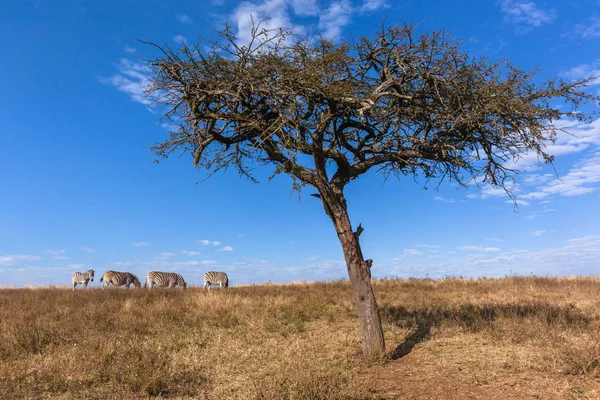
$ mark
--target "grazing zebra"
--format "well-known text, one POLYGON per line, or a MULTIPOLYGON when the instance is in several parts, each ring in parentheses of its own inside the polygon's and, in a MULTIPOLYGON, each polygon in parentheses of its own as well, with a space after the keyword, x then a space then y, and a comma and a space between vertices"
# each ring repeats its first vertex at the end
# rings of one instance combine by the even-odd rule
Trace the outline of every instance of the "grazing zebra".
POLYGON ((141 284, 137 276, 128 272, 119 272, 110 270, 105 272, 103 276, 101 277, 100 282, 104 282, 103 289, 107 287, 111 284, 115 286, 126 286, 127 289, 129 289, 130 284, 133 284, 135 288, 140 288, 141 284))
POLYGON ((73 289, 74 291, 77 284, 81 284, 85 287, 87 287, 89 281, 93 281, 94 279, 94 270, 88 270, 88 271, 84 273, 80 272, 74 272, 72 275, 72 279, 73 289))
POLYGON ((210 290, 211 285, 219 285, 221 289, 222 287, 228 288, 229 284, 229 280, 227 275, 225 272, 209 271, 204 274, 204 289, 209 288, 210 290))
POLYGON ((147 274, 146 279, 144 286, 150 289, 154 286, 161 287, 175 287, 178 285, 182 286, 185 289, 187 285, 181 275, 176 273, 164 272, 152 271, 147 274))

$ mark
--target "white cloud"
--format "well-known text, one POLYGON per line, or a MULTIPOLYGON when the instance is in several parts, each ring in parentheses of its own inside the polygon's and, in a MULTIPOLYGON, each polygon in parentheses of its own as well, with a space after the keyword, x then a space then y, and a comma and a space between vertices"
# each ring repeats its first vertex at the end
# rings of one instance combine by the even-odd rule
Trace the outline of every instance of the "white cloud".
POLYGON ((193 22, 192 18, 189 16, 185 14, 178 14, 177 17, 178 20, 183 23, 188 24, 192 24, 193 22))
POLYGON ((538 210, 533 212, 526 216, 526 219, 531 220, 538 218, 548 213, 556 211, 554 210, 556 209, 551 209, 545 208, 547 209, 538 210))
MULTIPOLYGON (((530 204, 531 203, 527 201, 522 199, 517 199, 517 206, 529 206, 530 204)), ((514 204, 513 200, 506 200, 506 203, 509 204, 514 204)))
POLYGON ((583 23, 575 26, 575 33, 582 37, 587 39, 600 37, 600 16, 596 14, 590 17, 583 23))
POLYGON ((218 246, 222 243, 218 241, 203 240, 199 240, 195 242, 205 246, 211 245, 216 246, 218 246))
POLYGON ((572 196, 576 196, 593 192, 597 190, 597 185, 600 181, 600 150, 590 156, 576 163, 566 175, 552 180, 542 186, 538 186, 536 190, 521 196, 522 198, 537 199, 543 199, 551 195, 572 196))
POLYGON ((496 238, 486 237, 483 239, 487 240, 499 242, 504 242, 504 240, 502 239, 496 238))
POLYGON ((291 30, 294 34, 303 35, 309 34, 309 28, 314 29, 312 24, 304 25, 293 22, 292 16, 309 17, 319 17, 317 28, 324 38, 332 40, 340 37, 342 29, 350 23, 352 14, 356 12, 366 12, 388 7, 387 1, 381 0, 367 0, 355 7, 350 0, 336 0, 329 3, 327 7, 321 8, 317 0, 260 0, 255 2, 245 1, 237 6, 230 17, 237 29, 236 38, 240 44, 244 45, 250 43, 252 24, 261 23, 261 28, 272 30, 282 28, 291 30))
POLYGON ((553 9, 549 9, 545 10, 540 8, 532 1, 506 0, 502 0, 499 2, 501 11, 504 15, 505 20, 515 24, 525 25, 529 28, 519 28, 517 33, 524 33, 532 27, 538 27, 551 22, 556 18, 556 11, 553 9))
POLYGON ((467 246, 463 246, 457 247, 457 249, 467 251, 488 252, 498 252, 502 250, 496 247, 486 247, 469 245, 467 246))
POLYGON ((125 45, 124 50, 125 52, 130 53, 135 53, 136 51, 136 49, 128 45, 125 45))
POLYGON ((96 250, 93 248, 83 246, 83 247, 79 248, 85 252, 90 253, 96 253, 96 250))
POLYGON ((417 258, 423 255, 423 252, 413 248, 404 248, 403 251, 402 255, 400 255, 396 257, 391 262, 395 264, 400 263, 406 263, 408 259, 413 258, 417 258))
POLYGON ((335 1, 331 3, 327 10, 321 13, 318 26, 321 31, 323 36, 326 39, 333 40, 340 37, 342 29, 351 22, 352 4, 347 0, 341 0, 339 1, 335 1))
POLYGON ((315 261, 319 259, 320 257, 317 255, 313 255, 309 257, 306 259, 309 261, 315 261))
POLYGON ((531 235, 536 236, 541 236, 546 233, 548 232, 545 230, 537 230, 532 232, 531 231, 531 235))
POLYGON ((19 265, 22 261, 36 261, 41 260, 41 257, 37 256, 29 255, 17 254, 19 255, 6 255, 0 256, 0 265, 5 266, 19 265))
MULTIPOLYGON (((260 28, 268 30, 274 30, 282 28, 286 28, 297 34, 303 35, 307 32, 304 26, 295 24, 292 21, 288 11, 289 5, 289 0, 265 0, 257 4, 246 1, 238 5, 233 12, 231 18, 235 21, 234 23, 237 28, 236 38, 241 45, 246 45, 250 43, 251 39, 251 32, 253 24, 261 23, 260 28)), ((302 2, 298 2, 297 8, 302 9, 302 2)))
POLYGON ((162 252, 157 256, 157 260, 166 260, 176 255, 175 253, 167 252, 162 252))
MULTIPOLYGON (((548 169, 545 165, 540 164, 536 154, 527 154, 515 162, 506 163, 506 167, 523 171, 518 175, 519 184, 510 182, 507 186, 517 198, 518 205, 527 206, 533 200, 542 200, 547 201, 555 195, 566 196, 576 196, 590 193, 596 190, 600 181, 600 122, 600 118, 589 123, 572 120, 560 120, 555 123, 555 128, 565 130, 570 133, 556 131, 556 139, 554 143, 550 142, 546 143, 546 151, 553 156, 558 157, 582 153, 578 158, 579 159, 566 174, 560 173, 557 178, 556 173, 536 172, 544 168, 548 169)), ((503 189, 485 185, 481 189, 481 193, 478 197, 483 199, 501 197, 506 197, 503 189)), ((582 68, 577 72, 570 72, 569 75, 587 75, 589 68, 582 68)), ((476 196, 466 195, 471 198, 476 196)))
POLYGON ((364 0, 363 5, 362 3, 361 10, 364 11, 375 11, 380 9, 389 8, 390 6, 387 0, 364 0))
POLYGON ((184 37, 180 35, 175 35, 177 36, 173 37, 174 42, 175 42, 181 45, 187 44, 187 39, 184 37))
POLYGON ((448 252, 438 259, 417 259, 408 264, 404 262, 394 262, 384 267, 372 270, 376 277, 394 276, 406 277, 413 276, 428 276, 436 278, 441 278, 447 276, 455 276, 476 277, 480 276, 495 277, 517 274, 562 275, 560 276, 588 275, 597 273, 598 259, 600 259, 600 236, 588 236, 569 240, 565 245, 536 251, 522 250, 515 250, 499 253, 493 257, 486 258, 485 253, 479 254, 485 257, 474 257, 468 253, 462 256, 448 252))
POLYGON ((46 249, 48 250, 44 250, 45 255, 46 254, 53 255, 58 255, 66 253, 66 250, 62 249, 58 250, 46 249))
POLYGON ((181 252, 188 256, 197 256, 201 255, 201 253, 197 251, 191 251, 185 250, 181 252))
MULTIPOLYGON (((600 59, 599 59, 591 63, 585 64, 581 64, 571 68, 565 74, 566 77, 572 80, 581 80, 591 78, 595 78, 589 83, 592 85, 600 85, 600 59)), ((600 23, 600 17, 599 19, 599 25, 600 23)), ((600 24, 598 28, 600 30, 600 24)))
POLYGON ((445 198, 441 196, 437 195, 439 196, 434 196, 434 200, 446 203, 453 203, 456 201, 452 198, 445 198))
POLYGON ((146 247, 150 245, 150 243, 140 241, 138 242, 133 242, 132 245, 134 247, 146 247))
POLYGON ((233 247, 229 246, 225 246, 225 247, 219 249, 218 251, 223 252, 232 252, 234 250, 233 247))
POLYGON ((301 16, 314 16, 319 14, 319 7, 316 0, 291 0, 292 7, 295 14, 301 16))
POLYGON ((244 233, 239 233, 237 236, 240 238, 247 238, 248 235, 244 233))
POLYGON ((101 83, 113 85, 119 90, 127 94, 135 101, 145 105, 148 105, 152 102, 146 98, 145 93, 150 87, 152 83, 150 68, 146 65, 138 62, 133 62, 126 59, 121 59, 117 67, 120 73, 108 78, 100 77, 98 78, 101 83))

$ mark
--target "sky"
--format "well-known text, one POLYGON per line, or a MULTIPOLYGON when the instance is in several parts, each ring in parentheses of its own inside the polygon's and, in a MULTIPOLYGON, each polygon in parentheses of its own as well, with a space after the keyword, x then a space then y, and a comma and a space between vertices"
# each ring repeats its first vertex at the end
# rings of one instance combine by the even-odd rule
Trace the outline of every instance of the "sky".
MULTIPOLYGON (((474 56, 508 60, 525 69, 542 68, 538 80, 558 76, 571 80, 600 75, 600 4, 599 0, 562 1, 422 1, 363 0, 147 1, 25 0, 0 2, 0 286, 69 285, 72 272, 94 269, 98 278, 106 270, 131 271, 143 279, 150 270, 179 271, 190 285, 201 285, 204 272, 211 270, 227 271, 232 284, 326 280, 348 278, 343 256, 333 225, 307 187, 299 198, 291 189, 291 179, 281 175, 268 183, 266 171, 257 185, 232 172, 220 173, 203 182, 189 155, 156 163, 149 146, 168 137, 168 131, 142 94, 149 80, 142 60, 158 54, 141 40, 176 46, 211 37, 228 22, 241 43, 247 38, 251 16, 269 28, 287 27, 302 35, 321 35, 335 41, 374 34, 384 19, 388 25, 413 20, 429 31, 442 28, 465 41, 463 49, 474 56)), ((600 275, 600 120, 597 115, 589 124, 561 121, 574 135, 561 135, 547 150, 556 156, 555 171, 530 155, 519 162, 518 184, 512 187, 519 203, 516 209, 506 194, 490 187, 461 189, 448 183, 426 187, 410 178, 384 181, 377 173, 366 174, 346 188, 351 221, 366 228, 360 238, 365 258, 373 259, 373 277, 500 277, 508 275, 600 275)), ((590 90, 600 92, 600 78, 590 90)), ((587 111, 598 111, 597 105, 589 105, 587 111)))

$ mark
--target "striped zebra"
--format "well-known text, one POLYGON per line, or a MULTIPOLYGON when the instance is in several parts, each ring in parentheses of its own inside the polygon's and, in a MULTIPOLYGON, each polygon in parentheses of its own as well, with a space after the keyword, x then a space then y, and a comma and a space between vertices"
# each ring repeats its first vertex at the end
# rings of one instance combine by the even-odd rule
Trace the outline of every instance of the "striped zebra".
POLYGON ((161 287, 176 287, 177 285, 181 286, 185 289, 187 285, 186 283, 180 274, 169 272, 164 272, 152 271, 147 274, 146 279, 144 286, 150 289, 154 286, 161 287))
POLYGON ((104 273, 99 282, 104 282, 103 289, 107 287, 111 284, 115 286, 125 286, 128 290, 131 284, 133 284, 135 288, 140 288, 141 284, 137 276, 128 272, 120 272, 109 270, 104 273))
POLYGON ((204 274, 204 289, 210 289, 211 285, 219 285, 221 289, 222 287, 228 288, 229 284, 229 280, 227 275, 225 272, 209 271, 204 274))
POLYGON ((88 271, 84 273, 80 272, 74 272, 72 275, 72 280, 73 290, 75 290, 76 285, 79 284, 84 285, 82 286, 87 287, 89 281, 93 281, 94 279, 94 270, 88 270, 88 271))

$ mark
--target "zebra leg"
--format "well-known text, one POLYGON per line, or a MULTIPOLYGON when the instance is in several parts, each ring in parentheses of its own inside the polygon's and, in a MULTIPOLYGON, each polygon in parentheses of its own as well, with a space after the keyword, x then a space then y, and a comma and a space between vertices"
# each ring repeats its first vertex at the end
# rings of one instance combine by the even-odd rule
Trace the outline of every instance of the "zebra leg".
POLYGON ((74 291, 77 284, 76 282, 73 282, 73 291, 74 291))

